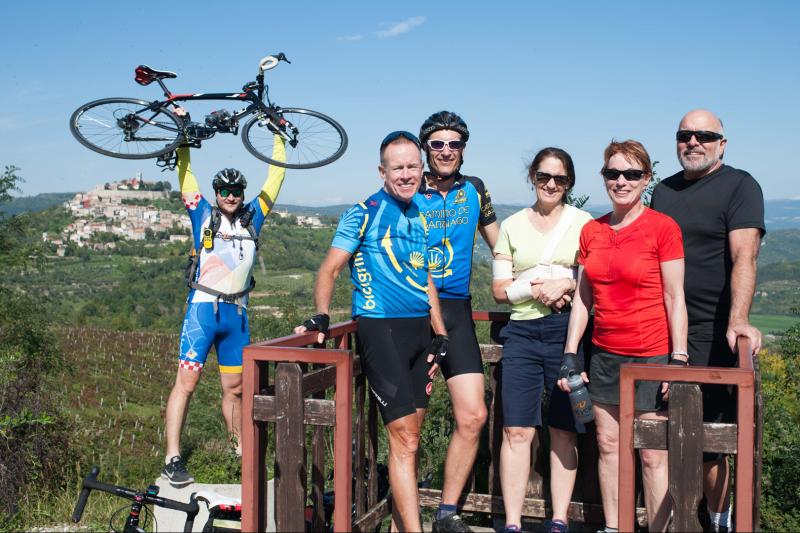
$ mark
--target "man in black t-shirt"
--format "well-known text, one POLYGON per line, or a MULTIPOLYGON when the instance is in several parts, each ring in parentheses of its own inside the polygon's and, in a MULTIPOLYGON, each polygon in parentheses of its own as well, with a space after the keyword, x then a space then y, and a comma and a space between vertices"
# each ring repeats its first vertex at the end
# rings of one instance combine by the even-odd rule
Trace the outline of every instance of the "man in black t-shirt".
MULTIPOLYGON (((736 365, 736 341, 739 336, 748 337, 755 356, 763 344, 761 333, 749 323, 749 313, 756 282, 756 262, 761 238, 765 232, 763 195, 760 186, 750 174, 722 163, 726 143, 722 122, 713 114, 704 110, 694 110, 683 117, 676 135, 678 159, 684 170, 658 183, 653 193, 651 207, 672 217, 682 229, 685 253, 685 294, 689 321, 688 338, 689 361, 690 365, 731 367, 736 365)), ((725 456, 718 454, 704 454, 704 489, 714 531, 728 531, 730 527, 729 471, 725 456)), ((704 420, 712 422, 735 422, 736 398, 733 387, 718 386, 703 386, 704 420)))

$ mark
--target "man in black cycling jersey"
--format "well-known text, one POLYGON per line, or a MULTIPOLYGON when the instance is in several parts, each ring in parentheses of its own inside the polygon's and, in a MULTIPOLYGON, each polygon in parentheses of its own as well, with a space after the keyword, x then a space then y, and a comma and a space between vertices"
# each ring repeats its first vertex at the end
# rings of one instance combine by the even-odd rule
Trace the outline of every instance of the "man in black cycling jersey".
POLYGON ((320 331, 318 341, 323 342, 329 326, 329 309, 336 279, 345 265, 349 263, 353 287, 352 314, 358 325, 358 349, 362 367, 387 429, 389 441, 388 465, 393 505, 393 523, 403 531, 421 531, 417 482, 417 453, 422 425, 437 365, 447 353, 447 338, 439 310, 438 299, 429 271, 426 224, 415 202, 423 171, 419 140, 409 132, 397 131, 387 135, 381 144, 379 173, 385 184, 381 190, 346 211, 341 218, 329 251, 318 272, 314 289, 314 298, 317 314, 293 330, 298 334, 311 330, 320 331), (436 334, 432 340, 431 326, 436 334))
POLYGON ((491 251, 495 245, 499 229, 489 193, 481 179, 460 173, 469 133, 466 123, 455 113, 443 111, 432 114, 422 125, 419 137, 427 156, 429 171, 424 174, 418 197, 421 211, 427 220, 430 269, 438 294, 449 341, 448 358, 441 364, 451 397, 457 425, 447 451, 442 499, 433 524, 433 532, 470 531, 457 514, 457 502, 475 460, 481 431, 487 416, 484 394, 483 365, 472 319, 470 284, 474 240, 477 228, 491 251))

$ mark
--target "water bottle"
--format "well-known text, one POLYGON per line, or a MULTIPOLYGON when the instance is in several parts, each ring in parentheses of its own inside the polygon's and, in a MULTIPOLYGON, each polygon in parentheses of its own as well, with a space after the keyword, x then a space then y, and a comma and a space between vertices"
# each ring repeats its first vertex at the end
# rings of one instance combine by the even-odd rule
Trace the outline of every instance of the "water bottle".
POLYGON ((575 419, 579 422, 586 423, 593 421, 594 417, 592 408, 592 404, 588 389, 585 384, 579 373, 571 372, 567 379, 567 383, 570 388, 569 397, 575 419))

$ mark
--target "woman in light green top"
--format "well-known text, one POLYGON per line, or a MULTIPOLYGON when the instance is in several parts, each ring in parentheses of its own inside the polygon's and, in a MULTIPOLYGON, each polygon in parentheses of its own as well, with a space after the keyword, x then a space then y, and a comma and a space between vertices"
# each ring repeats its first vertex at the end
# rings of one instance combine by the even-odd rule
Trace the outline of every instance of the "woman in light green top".
POLYGON ((585 432, 584 425, 574 419, 567 394, 556 387, 569 319, 569 304, 576 285, 577 257, 581 227, 592 218, 590 214, 566 204, 567 197, 575 182, 574 167, 570 155, 558 148, 545 148, 536 155, 528 170, 529 179, 536 194, 536 203, 503 220, 494 253, 492 294, 497 302, 512 304, 511 322, 503 329, 502 390, 504 425, 500 474, 506 514, 506 531, 513 531, 521 525, 521 512, 531 465, 530 450, 535 428, 542 425, 542 397, 549 396, 548 417, 551 446, 551 487, 553 518, 547 525, 549 531, 567 531, 567 513, 577 470, 576 432, 585 432))

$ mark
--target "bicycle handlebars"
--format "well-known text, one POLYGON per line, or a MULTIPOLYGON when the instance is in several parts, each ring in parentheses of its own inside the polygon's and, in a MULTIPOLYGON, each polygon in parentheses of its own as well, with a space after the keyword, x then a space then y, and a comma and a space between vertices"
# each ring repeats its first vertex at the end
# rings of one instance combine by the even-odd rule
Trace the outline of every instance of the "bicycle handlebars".
POLYGON ((183 532, 191 532, 194 520, 200 510, 193 492, 189 503, 169 499, 123 487, 104 483, 97 481, 100 468, 94 465, 89 475, 84 478, 82 485, 82 489, 71 518, 75 524, 81 520, 91 490, 99 490, 120 497, 134 501, 141 496, 143 504, 149 504, 186 513, 187 517, 183 532))
POLYGON ((259 72, 262 73, 267 70, 275 68, 280 61, 284 61, 290 64, 292 63, 286 58, 285 53, 279 53, 275 55, 269 55, 261 59, 259 63, 259 72))

